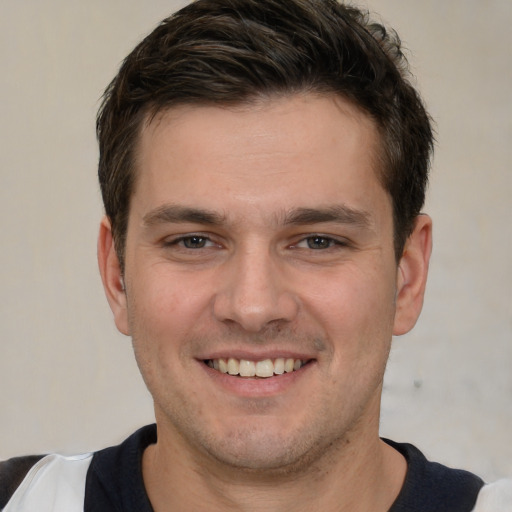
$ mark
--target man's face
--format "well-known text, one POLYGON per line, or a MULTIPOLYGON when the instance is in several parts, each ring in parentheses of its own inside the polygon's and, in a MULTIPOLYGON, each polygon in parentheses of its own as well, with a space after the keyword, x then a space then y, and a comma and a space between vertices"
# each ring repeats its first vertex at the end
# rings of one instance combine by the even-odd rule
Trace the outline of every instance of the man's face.
POLYGON ((394 324, 397 277, 390 198, 379 183, 376 170, 377 132, 371 120, 340 98, 305 95, 264 101, 254 105, 230 109, 205 106, 182 106, 157 117, 142 132, 137 162, 138 173, 128 222, 125 275, 126 305, 115 310, 118 328, 133 337, 136 358, 155 403, 159 434, 188 449, 238 467, 266 469, 283 467, 315 459, 328 448, 376 431, 382 379, 394 324))

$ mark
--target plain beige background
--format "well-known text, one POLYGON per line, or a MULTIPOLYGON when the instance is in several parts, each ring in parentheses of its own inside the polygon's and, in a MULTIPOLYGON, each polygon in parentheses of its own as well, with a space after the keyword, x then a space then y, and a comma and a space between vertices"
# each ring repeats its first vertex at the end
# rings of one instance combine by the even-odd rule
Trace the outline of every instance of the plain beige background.
MULTIPOLYGON (((95 240, 102 209, 96 178, 95 116, 100 96, 126 54, 160 19, 185 2, 125 0, 0 0, 0 173, 1 271, 0 280, 0 457, 49 451, 82 452, 117 443, 139 426, 152 421, 151 400, 136 369, 129 340, 115 332, 96 267, 95 240)), ((427 207, 435 222, 435 247, 424 313, 414 332, 395 340, 384 391, 382 434, 396 440, 414 442, 432 459, 474 470, 489 480, 512 474, 512 167, 512 3, 508 0, 373 0, 364 3, 400 32, 422 93, 437 124, 438 143, 427 207)))

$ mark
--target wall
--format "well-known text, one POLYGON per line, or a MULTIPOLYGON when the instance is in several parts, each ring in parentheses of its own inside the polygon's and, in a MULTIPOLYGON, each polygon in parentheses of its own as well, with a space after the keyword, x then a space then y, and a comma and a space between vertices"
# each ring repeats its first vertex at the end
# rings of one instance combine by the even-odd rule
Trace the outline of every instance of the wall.
MULTIPOLYGON (((153 420, 151 401, 132 359, 130 341, 115 331, 96 270, 95 239, 102 208, 95 174, 97 157, 94 128, 98 100, 125 55, 163 16, 184 2, 120 0, 26 0, 22 2, 4 1, 0 8, 0 50, 2 66, 0 122, 0 230, 2 237, 0 273, 0 458, 26 453, 85 451, 116 443, 138 426, 153 420)), ((512 314, 512 209, 511 205, 512 87, 512 3, 507 0, 434 0, 426 3, 407 0, 375 0, 366 3, 397 29, 409 51, 408 57, 437 126, 438 144, 427 207, 435 222, 435 247, 424 313, 413 333, 395 340, 386 380, 383 404, 382 434, 397 440, 415 442, 432 458, 476 471, 488 479, 512 474, 512 314)))

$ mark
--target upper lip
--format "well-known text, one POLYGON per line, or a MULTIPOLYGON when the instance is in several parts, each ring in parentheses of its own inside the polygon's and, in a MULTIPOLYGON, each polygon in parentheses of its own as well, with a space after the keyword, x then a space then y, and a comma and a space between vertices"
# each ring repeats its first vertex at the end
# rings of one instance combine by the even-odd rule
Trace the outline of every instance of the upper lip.
POLYGON ((304 352, 300 352, 293 350, 279 350, 277 349, 261 351, 252 351, 236 349, 231 350, 227 349, 222 350, 217 350, 200 355, 196 358, 199 360, 209 360, 234 358, 239 360, 241 359, 251 361, 261 361, 269 359, 273 360, 279 358, 289 359, 287 358, 299 359, 305 361, 315 359, 312 354, 304 352))

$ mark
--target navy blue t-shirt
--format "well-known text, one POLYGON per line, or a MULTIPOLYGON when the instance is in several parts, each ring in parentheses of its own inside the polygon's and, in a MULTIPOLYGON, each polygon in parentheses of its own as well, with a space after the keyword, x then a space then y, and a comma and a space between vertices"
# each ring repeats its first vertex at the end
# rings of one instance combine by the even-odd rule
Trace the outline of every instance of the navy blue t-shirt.
MULTIPOLYGON (((87 474, 84 512, 120 511, 125 512, 153 512, 143 484, 142 471, 142 453, 148 445, 156 442, 156 425, 151 425, 140 429, 119 446, 108 448, 96 453, 87 474)), ((408 469, 404 486, 389 512, 469 512, 473 509, 479 492, 484 483, 480 478, 466 471, 450 469, 440 464, 429 462, 418 449, 409 444, 401 444, 386 440, 385 441, 407 458, 408 469)))
MULTIPOLYGON (((154 512, 144 486, 142 474, 142 455, 146 447, 156 442, 157 434, 156 425, 150 425, 140 429, 118 446, 107 448, 94 453, 86 475, 85 490, 84 512, 154 512)), ((436 463, 429 462, 418 449, 409 444, 401 444, 385 440, 390 445, 401 453, 407 459, 408 469, 403 487, 389 512, 470 512, 474 507, 478 494, 484 483, 480 478, 466 471, 451 469, 436 463)), ((41 456, 16 458, 0 463, 0 511, 4 507, 29 470, 41 458, 41 456)))

